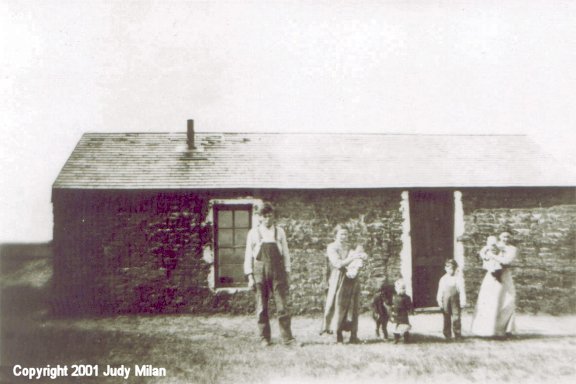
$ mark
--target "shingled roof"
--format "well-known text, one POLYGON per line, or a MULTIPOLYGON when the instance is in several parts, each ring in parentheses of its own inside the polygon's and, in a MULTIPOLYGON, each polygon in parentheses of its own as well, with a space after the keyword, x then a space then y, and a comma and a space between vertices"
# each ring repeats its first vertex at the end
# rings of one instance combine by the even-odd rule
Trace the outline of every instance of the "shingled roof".
POLYGON ((525 136, 509 135, 498 136, 482 135, 429 135, 254 133, 197 133, 195 137, 196 149, 188 149, 186 133, 85 133, 53 184, 54 189, 184 189, 277 188, 287 189, 350 188, 469 187, 561 186, 576 186, 576 180, 573 171, 556 162, 525 136))

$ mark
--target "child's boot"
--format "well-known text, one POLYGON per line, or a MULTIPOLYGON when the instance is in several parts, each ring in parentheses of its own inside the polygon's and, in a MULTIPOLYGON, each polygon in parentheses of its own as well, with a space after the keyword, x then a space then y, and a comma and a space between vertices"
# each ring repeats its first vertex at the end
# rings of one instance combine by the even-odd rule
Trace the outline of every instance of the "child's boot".
POLYGON ((405 344, 409 343, 410 339, 410 337, 409 332, 405 332, 404 335, 404 342, 405 344))
POLYGON ((400 334, 396 333, 394 333, 394 344, 398 344, 400 339, 400 334))

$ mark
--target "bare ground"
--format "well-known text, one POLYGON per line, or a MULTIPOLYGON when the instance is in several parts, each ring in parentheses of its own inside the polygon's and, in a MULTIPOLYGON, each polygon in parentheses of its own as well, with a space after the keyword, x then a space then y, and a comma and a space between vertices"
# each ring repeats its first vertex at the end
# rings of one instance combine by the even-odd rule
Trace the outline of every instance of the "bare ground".
MULTIPOLYGON (((574 382, 576 378, 576 316, 518 315, 518 333, 513 339, 504 341, 470 337, 466 332, 464 341, 449 343, 444 341, 441 332, 441 316, 437 314, 418 314, 412 317, 413 329, 413 343, 399 346, 375 337, 373 323, 368 314, 361 316, 359 336, 365 341, 359 345, 335 345, 335 336, 318 336, 319 316, 293 318, 293 333, 303 345, 289 347, 279 344, 277 323, 273 320, 274 345, 265 349, 258 344, 255 333, 256 326, 252 316, 212 316, 190 315, 126 316, 85 319, 56 319, 48 316, 46 302, 48 296, 49 264, 44 258, 32 258, 4 264, 0 274, 0 383, 18 382, 12 373, 14 364, 31 367, 42 367, 47 365, 98 364, 103 370, 107 364, 114 366, 150 364, 168 369, 165 378, 129 378, 128 383, 269 383, 442 382, 492 382, 548 382, 555 383, 574 382)), ((99 377, 88 382, 117 383, 125 381, 121 378, 99 377)), ((60 378, 43 381, 55 383, 88 381, 60 378)), ((471 314, 463 317, 463 330, 470 329, 471 314)))

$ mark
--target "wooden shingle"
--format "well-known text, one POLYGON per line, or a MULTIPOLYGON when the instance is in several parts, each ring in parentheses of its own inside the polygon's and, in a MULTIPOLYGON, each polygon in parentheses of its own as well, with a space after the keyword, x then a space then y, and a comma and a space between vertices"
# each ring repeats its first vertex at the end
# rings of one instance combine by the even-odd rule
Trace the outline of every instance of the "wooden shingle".
POLYGON ((196 133, 196 149, 188 149, 185 133, 85 133, 53 184, 54 189, 178 189, 279 188, 283 189, 356 188, 463 187, 566 186, 576 186, 574 172, 545 153, 525 136, 449 135, 324 134, 266 133, 196 133))

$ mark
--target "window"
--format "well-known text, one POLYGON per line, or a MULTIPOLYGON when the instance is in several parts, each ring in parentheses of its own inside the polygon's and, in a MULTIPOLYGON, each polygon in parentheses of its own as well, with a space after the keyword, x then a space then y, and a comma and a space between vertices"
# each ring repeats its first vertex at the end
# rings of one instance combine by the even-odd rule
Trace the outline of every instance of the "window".
POLYGON ((252 205, 214 205, 214 247, 215 255, 214 262, 216 287, 240 287, 246 284, 243 267, 247 234, 251 227, 252 221, 252 205))

